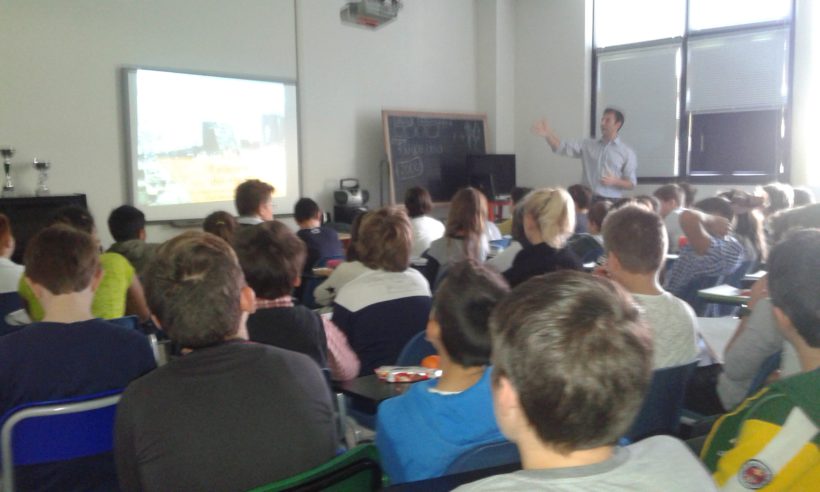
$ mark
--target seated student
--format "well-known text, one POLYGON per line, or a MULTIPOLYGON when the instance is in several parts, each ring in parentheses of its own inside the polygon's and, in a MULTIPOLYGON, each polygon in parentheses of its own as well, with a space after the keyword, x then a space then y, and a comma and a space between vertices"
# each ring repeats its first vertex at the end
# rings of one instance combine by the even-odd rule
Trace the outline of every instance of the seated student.
POLYGON ((765 264, 768 251, 768 247, 764 229, 764 219, 761 209, 765 197, 752 195, 741 190, 734 189, 718 194, 730 201, 735 217, 734 237, 743 245, 744 255, 742 262, 747 268, 742 274, 757 271, 760 265, 765 264))
POLYGON ((574 233, 577 234, 588 232, 588 219, 587 214, 592 201, 592 190, 588 187, 580 184, 576 184, 570 186, 567 190, 571 197, 575 206, 575 226, 574 233))
POLYGON ((237 222, 242 226, 255 225, 267 221, 273 220, 273 205, 272 196, 275 191, 274 187, 269 184, 256 179, 249 179, 238 185, 235 190, 234 199, 238 215, 237 222))
POLYGON ((705 491, 716 490, 708 474, 685 444, 669 436, 651 437, 625 447, 616 446, 617 441, 628 430, 639 410, 650 380, 651 354, 649 335, 632 300, 610 280, 578 272, 564 271, 534 278, 517 287, 494 311, 491 317, 493 374, 492 388, 496 419, 504 435, 517 444, 521 457, 523 470, 478 481, 456 490, 489 490, 498 491, 553 490, 705 491))
POLYGON ((606 271, 609 277, 625 288, 644 309, 644 316, 652 333, 653 345, 653 367, 656 369, 684 364, 693 361, 697 355, 696 332, 696 319, 692 308, 682 300, 663 290, 659 282, 659 272, 664 265, 667 246, 667 234, 662 220, 659 215, 635 206, 627 206, 608 215, 604 223, 603 234, 607 254, 606 271))
POLYGON ((306 471, 333 458, 337 444, 332 402, 326 381, 317 365, 305 354, 246 341, 245 317, 254 310, 255 298, 229 245, 214 235, 190 230, 161 245, 146 272, 146 293, 156 321, 171 339, 188 352, 128 386, 118 406, 115 433, 115 454, 120 486, 123 491, 163 490, 174 491, 193 490, 226 491, 246 490, 306 471))
POLYGON ((684 234, 679 221, 680 216, 684 209, 685 195, 685 190, 676 184, 667 184, 656 189, 653 194, 660 202, 660 207, 659 214, 664 219, 664 223, 669 237, 668 247, 670 253, 677 253, 680 247, 680 239, 684 234))
POLYGON ((428 215, 433 207, 432 199, 428 191, 422 187, 412 187, 406 191, 404 202, 411 224, 413 232, 413 244, 411 250, 411 258, 419 258, 429 247, 431 242, 442 237, 445 232, 445 226, 438 220, 428 215))
POLYGON ((604 241, 601 233, 602 225, 609 212, 612 207, 611 202, 607 200, 600 200, 591 206, 587 215, 587 233, 577 233, 570 237, 567 243, 567 248, 572 251, 579 260, 584 263, 589 262, 598 262, 604 253, 604 241))
POLYGON ((793 206, 796 208, 815 203, 815 199, 814 192, 810 188, 804 187, 794 187, 793 190, 794 195, 794 199, 793 206))
POLYGON ((301 273, 306 254, 305 244, 284 224, 277 221, 270 221, 256 226, 244 228, 238 233, 234 247, 247 282, 256 294, 256 311, 247 318, 249 340, 303 353, 311 357, 322 368, 330 367, 333 380, 347 380, 356 377, 359 371, 359 361, 348 344, 345 336, 335 325, 304 306, 294 304, 290 291, 301 282, 301 273))
POLYGON ((360 239, 355 246, 358 259, 368 270, 348 282, 339 289, 333 304, 333 321, 346 335, 350 344, 358 356, 361 364, 360 375, 370 375, 378 366, 394 364, 406 342, 425 327, 431 304, 430 288, 424 277, 416 270, 409 267, 409 255, 412 239, 411 228, 406 213, 397 207, 386 207, 365 214, 360 226, 360 239))
POLYGON ((303 271, 308 274, 320 259, 334 257, 343 257, 344 249, 337 232, 333 228, 322 225, 322 211, 316 202, 309 198, 302 198, 297 201, 294 211, 294 218, 299 228, 297 235, 307 246, 307 255, 303 271))
POLYGON ((13 262, 11 259, 15 249, 15 240, 12 231, 10 221, 6 215, 0 213, 0 293, 13 292, 17 291, 18 285, 23 275, 24 267, 13 262))
MULTIPOLYGON (((95 318, 91 311, 92 300, 103 275, 100 264, 97 242, 91 235, 65 225, 54 225, 39 232, 28 242, 25 253, 25 281, 44 310, 42 321, 33 323, 16 332, 0 337, 0 415, 21 404, 95 394, 103 391, 123 388, 132 380, 154 369, 156 365, 149 342, 141 333, 95 318)), ((116 477, 112 455, 108 453, 61 463, 17 467, 15 473, 17 490, 116 490, 116 477)))
MULTIPOLYGON (((514 215, 514 211, 524 198, 528 194, 532 191, 532 188, 526 187, 521 187, 515 186, 510 193, 512 215, 514 215)), ((512 216, 498 224, 498 230, 504 236, 513 234, 513 218, 512 216)))
POLYGON ((235 235, 240 226, 234 216, 225 211, 215 211, 207 216, 203 222, 203 231, 213 234, 223 239, 229 244, 233 244, 235 235))
POLYGON ((440 356, 441 378, 413 384, 405 394, 382 402, 378 408, 376 439, 383 467, 393 483, 421 480, 442 475, 453 460, 465 452, 479 445, 504 440, 493 417, 490 387, 490 338, 488 320, 491 310, 509 292, 506 283, 497 273, 469 261, 454 265, 436 293, 426 335, 440 356))
POLYGON ((501 273, 511 268, 514 260, 518 253, 530 245, 524 230, 523 220, 524 210, 523 203, 526 199, 521 199, 513 210, 512 215, 512 238, 508 246, 494 257, 487 260, 485 265, 497 272, 501 273))
MULTIPOLYGON (((133 314, 144 321, 148 319, 150 314, 146 304, 141 283, 133 267, 124 256, 113 252, 107 252, 100 255, 99 259, 103 272, 102 280, 95 291, 91 310, 95 317, 111 319, 133 314)), ((73 205, 58 210, 52 218, 52 224, 65 224, 87 233, 99 244, 93 218, 87 210, 73 205)), ((19 287, 19 292, 27 307, 27 312, 33 321, 42 320, 44 315, 43 308, 29 285, 21 280, 19 287)))
POLYGON ((733 273, 741 264, 744 254, 743 246, 730 234, 734 216, 730 202, 724 198, 712 197, 700 201, 694 205, 698 210, 685 209, 680 216, 680 223, 688 242, 680 251, 678 260, 673 264, 666 277, 664 288, 673 294, 683 298, 690 283, 696 279, 706 276, 724 276, 733 273))
POLYGON ((108 251, 121 254, 131 263, 138 275, 142 273, 158 247, 157 243, 146 243, 145 216, 143 212, 131 205, 122 205, 111 212, 108 218, 109 231, 116 242, 109 247, 108 251))
POLYGON ((366 211, 355 216, 351 225, 350 240, 346 254, 346 260, 335 267, 332 273, 325 281, 318 285, 314 291, 314 301, 321 306, 329 306, 334 300, 336 295, 343 285, 369 270, 364 264, 358 261, 357 246, 360 239, 359 232, 362 219, 367 215, 366 211))
POLYGON ((528 195, 524 204, 523 220, 525 233, 530 245, 517 254, 510 269, 506 270, 503 274, 511 286, 516 286, 531 277, 562 269, 581 269, 581 263, 573 253, 564 247, 566 241, 574 229, 574 205, 568 193, 560 188, 544 188, 535 191, 528 195))
POLYGON ((796 349, 803 373, 776 382, 749 399, 734 411, 717 421, 707 440, 701 456, 719 486, 752 489, 785 490, 815 490, 820 482, 820 368, 820 298, 817 294, 820 289, 820 230, 808 229, 795 232, 773 248, 769 260, 769 289, 778 327, 796 349))

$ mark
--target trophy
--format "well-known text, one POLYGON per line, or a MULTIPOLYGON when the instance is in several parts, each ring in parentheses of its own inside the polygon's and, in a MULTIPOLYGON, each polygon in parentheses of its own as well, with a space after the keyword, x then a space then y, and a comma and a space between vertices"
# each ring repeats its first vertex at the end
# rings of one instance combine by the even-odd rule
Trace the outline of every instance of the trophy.
POLYGON ((11 175, 11 159, 16 151, 11 147, 0 148, 0 153, 3 157, 5 176, 5 183, 2 190, 2 196, 7 197, 14 195, 14 186, 11 175))
POLYGON ((36 157, 33 162, 33 166, 38 172, 38 180, 37 187, 35 191, 35 196, 45 196, 50 195, 50 191, 46 184, 48 176, 48 171, 51 167, 51 163, 46 161, 39 161, 36 157))

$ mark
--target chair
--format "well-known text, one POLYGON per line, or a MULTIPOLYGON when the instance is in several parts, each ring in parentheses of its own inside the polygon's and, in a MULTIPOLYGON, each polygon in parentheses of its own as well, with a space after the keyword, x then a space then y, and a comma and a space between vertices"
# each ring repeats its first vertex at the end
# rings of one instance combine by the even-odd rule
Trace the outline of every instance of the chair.
POLYGON ((141 331, 139 319, 136 315, 129 315, 118 318, 114 318, 106 320, 106 321, 134 330, 141 331))
POLYGON ((675 295, 689 304, 693 309, 698 317, 705 317, 709 303, 698 295, 698 291, 707 288, 713 287, 723 283, 723 276, 705 276, 694 279, 685 286, 680 293, 675 295))
POLYGON ((371 443, 353 448, 322 465, 289 478, 255 488, 248 492, 310 491, 371 491, 380 490, 383 484, 382 472, 376 447, 371 443))
POLYGON ((117 389, 91 395, 52 401, 27 404, 19 406, 6 413, 2 420, 2 430, 0 434, 0 450, 2 454, 3 490, 9 492, 14 490, 14 466, 42 464, 90 456, 112 451, 113 447, 113 431, 116 406, 123 390, 117 389))
POLYGON ((426 331, 421 331, 415 335, 405 344, 396 361, 396 365, 401 366, 417 366, 427 356, 436 354, 435 348, 426 338, 426 331))
POLYGON ((659 369, 653 371, 651 382, 640 411, 625 437, 628 441, 635 442, 649 436, 661 434, 676 434, 679 424, 687 385, 697 367, 697 360, 689 363, 677 366, 659 369))
POLYGON ((11 312, 19 310, 23 308, 23 300, 17 292, 8 292, 0 294, 0 336, 16 331, 22 328, 22 326, 13 326, 6 323, 5 318, 11 312))
MULTIPOLYGON (((301 304, 310 309, 315 309, 321 307, 315 303, 314 290, 327 279, 327 277, 311 274, 302 274, 303 283, 301 289, 297 289, 297 293, 300 298, 301 304)), ((345 259, 343 256, 333 256, 329 257, 324 257, 317 260, 313 267, 316 268, 322 268, 329 267, 334 268, 345 259)))
MULTIPOLYGON (((725 277, 724 283, 737 288, 742 288, 742 281, 746 274, 751 270, 752 264, 752 260, 748 260, 741 263, 734 272, 725 277)), ((739 307, 734 305, 712 303, 707 306, 706 313, 707 317, 717 317, 734 316, 739 307)))
POLYGON ((481 445, 469 450, 461 455, 452 462, 445 471, 445 475, 448 475, 509 464, 520 463, 521 459, 517 446, 513 442, 507 441, 490 443, 481 445))
POLYGON ((752 396, 765 386, 768 379, 771 374, 780 368, 782 356, 782 351, 778 351, 766 358, 761 365, 748 390, 746 396, 748 398, 752 396))

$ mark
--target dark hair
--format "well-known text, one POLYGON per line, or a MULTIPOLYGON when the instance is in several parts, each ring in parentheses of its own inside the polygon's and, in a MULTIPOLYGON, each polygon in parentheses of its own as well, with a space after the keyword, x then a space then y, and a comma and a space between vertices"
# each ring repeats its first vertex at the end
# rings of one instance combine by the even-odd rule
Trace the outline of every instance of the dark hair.
POLYGON ((409 217, 414 218, 422 216, 430 212, 433 206, 432 199, 428 191, 422 187, 412 187, 407 190, 405 194, 404 203, 409 217))
POLYGON ((608 113, 613 114, 616 120, 616 122, 620 124, 619 131, 622 129, 625 122, 625 118, 623 112, 617 109, 610 107, 606 107, 603 113, 604 115, 608 113))
POLYGON ((600 200, 591 206, 587 213, 588 222, 595 225, 599 228, 601 228, 612 206, 611 202, 607 200, 600 200))
POLYGON ((540 440, 562 453, 614 444, 630 427, 640 407, 650 379, 652 363, 648 329, 639 316, 639 311, 629 295, 608 279, 572 271, 561 271, 532 278, 516 287, 496 308, 491 317, 493 378, 506 377, 517 391, 524 414, 540 440))
POLYGON ((647 207, 656 214, 660 212, 660 200, 654 196, 650 195, 639 195, 635 197, 635 198, 639 204, 643 205, 647 207))
POLYGON ((459 365, 467 367, 485 365, 489 363, 491 348, 491 342, 489 330, 489 317, 492 310, 509 291, 509 286, 499 274, 469 259, 455 264, 448 270, 448 274, 437 289, 433 302, 432 316, 437 320, 441 328, 441 341, 451 359, 459 365))
POLYGON ((570 186, 567 190, 574 202, 577 209, 588 209, 591 203, 593 192, 589 187, 579 184, 575 184, 570 186))
POLYGON ((796 208, 782 211, 774 215, 770 219, 770 224, 771 238, 775 244, 789 231, 796 228, 820 228, 820 203, 816 203, 796 208))
POLYGON ((359 238, 355 246, 358 260, 371 269, 381 269, 393 272, 400 272, 406 270, 409 264, 412 235, 412 229, 408 218, 403 209, 393 206, 389 206, 367 213, 362 219, 359 231, 359 238))
POLYGON ((736 215, 734 233, 739 237, 744 238, 753 249, 756 256, 756 261, 763 263, 767 258, 768 248, 764 228, 764 218, 761 211, 752 207, 754 196, 741 190, 734 189, 721 193, 719 196, 726 198, 733 204, 738 204, 741 208, 736 215))
POLYGON ((306 245, 286 225, 278 221, 272 221, 241 229, 237 235, 234 247, 245 276, 246 281, 260 298, 275 299, 290 294, 294 286, 294 282, 301 274, 306 258, 306 245))
POLYGON ((676 184, 667 184, 656 189, 653 194, 657 198, 662 201, 669 201, 673 200, 676 201, 679 207, 684 206, 686 202, 686 195, 684 189, 676 184))
POLYGON ((523 198, 528 194, 534 190, 530 187, 517 187, 517 186, 512 189, 510 194, 512 203, 515 205, 522 201, 523 198))
POLYGON ((684 201, 683 206, 689 208, 694 204, 698 189, 687 182, 679 182, 678 185, 684 192, 684 201))
POLYGON ((815 199, 814 194, 811 189, 804 187, 794 187, 793 189, 794 199, 793 203, 794 207, 798 207, 814 203, 815 199))
POLYGON ((88 233, 66 224, 56 224, 43 229, 28 241, 24 255, 25 275, 35 282, 43 286, 51 293, 57 295, 83 291, 89 286, 94 275, 100 268, 98 247, 95 239, 88 233))
POLYGON ((184 347, 199 348, 218 344, 238 331, 241 318, 240 298, 245 282, 235 254, 228 243, 215 235, 198 231, 187 231, 159 246, 153 260, 149 263, 145 273, 145 292, 148 305, 170 338, 184 347))
POLYGON ((480 258, 481 240, 487 216, 487 204, 486 199, 480 191, 472 187, 465 187, 456 192, 451 201, 445 232, 446 238, 462 238, 465 257, 470 258, 480 258))
POLYGON ((230 244, 232 244, 238 227, 238 224, 235 218, 229 213, 225 211, 215 211, 207 216, 204 220, 203 225, 203 231, 216 235, 230 244))
POLYGON ((145 216, 143 212, 133 206, 127 205, 123 205, 112 210, 108 218, 108 227, 111 234, 115 241, 120 242, 135 239, 139 239, 139 232, 145 228, 145 216))
POLYGON ((735 216, 730 203, 726 198, 720 197, 710 197, 699 201, 693 205, 695 208, 707 214, 720 216, 730 221, 734 221, 735 216))
POLYGON ((0 213, 0 247, 4 248, 10 246, 10 242, 13 237, 11 223, 8 217, 4 214, 0 213))
POLYGON ((67 206, 59 209, 52 216, 49 225, 60 224, 64 224, 92 235, 95 233, 95 226, 93 217, 87 209, 77 206, 67 206))
POLYGON ((246 216, 255 215, 267 199, 268 201, 275 190, 274 187, 269 184, 256 179, 249 179, 238 185, 235 191, 235 205, 240 216, 246 216))
POLYGON ((318 204, 313 200, 304 196, 297 201, 294 207, 294 219, 298 222, 303 222, 314 218, 321 210, 318 204))
POLYGON ((359 211, 361 212, 355 214, 351 224, 350 235, 350 241, 346 253, 346 261, 357 261, 358 259, 357 245, 361 238, 360 235, 360 229, 363 218, 370 212, 359 211))
POLYGON ((781 309, 789 318, 797 331, 811 348, 820 348, 820 278, 820 229, 800 229, 787 234, 786 238, 774 247, 769 257, 768 266, 768 286, 773 305, 781 309))
POLYGON ((615 254, 625 271, 644 274, 657 272, 663 265, 668 244, 668 239, 663 220, 657 214, 636 206, 627 206, 608 215, 605 220, 602 231, 606 250, 615 254))
POLYGON ((763 186, 762 189, 766 192, 768 199, 768 206, 765 211, 766 215, 770 215, 779 211, 792 208, 794 204, 794 195, 793 190, 789 184, 775 182, 763 186))

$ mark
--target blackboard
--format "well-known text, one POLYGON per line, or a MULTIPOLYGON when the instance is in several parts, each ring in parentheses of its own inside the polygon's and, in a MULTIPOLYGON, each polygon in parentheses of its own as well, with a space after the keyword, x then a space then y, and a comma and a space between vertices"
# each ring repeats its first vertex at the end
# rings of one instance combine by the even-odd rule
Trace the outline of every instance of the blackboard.
POLYGON ((390 173, 390 203, 403 202, 406 190, 415 186, 421 186, 427 189, 435 202, 447 202, 460 187, 467 185, 466 158, 468 154, 486 154, 487 119, 485 114, 433 113, 383 110, 382 116, 385 146, 388 158, 390 173))

